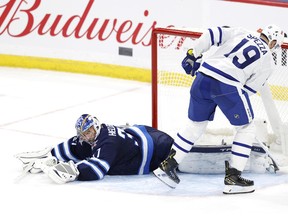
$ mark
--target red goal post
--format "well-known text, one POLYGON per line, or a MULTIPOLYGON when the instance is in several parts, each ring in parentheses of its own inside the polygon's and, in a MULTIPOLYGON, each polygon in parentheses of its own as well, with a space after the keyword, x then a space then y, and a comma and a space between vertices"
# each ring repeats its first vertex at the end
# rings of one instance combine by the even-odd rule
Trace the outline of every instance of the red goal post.
POLYGON ((167 28, 155 28, 152 32, 151 51, 152 51, 151 55, 152 59, 151 61, 152 65, 152 125, 153 127, 158 128, 158 115, 157 117, 158 109, 157 104, 158 94, 158 90, 157 86, 158 76, 157 77, 158 67, 157 61, 158 55, 158 35, 161 34, 165 34, 165 35, 185 37, 199 38, 202 34, 201 32, 196 32, 192 31, 175 29, 167 28))
MULTIPOLYGON (((181 116, 187 118, 188 100, 187 96, 193 78, 185 74, 184 70, 180 68, 181 62, 185 55, 187 50, 192 43, 200 37, 202 33, 202 29, 186 29, 164 28, 155 28, 152 32, 151 44, 152 84, 152 126, 172 133, 171 129, 166 129, 166 125, 172 125, 176 131, 178 126, 182 124, 183 119, 176 122, 181 116), (172 107, 169 111, 171 104, 178 104, 182 97, 183 91, 187 93, 183 99, 183 103, 181 107, 185 106, 184 111, 178 111, 179 107, 172 107), (171 118, 177 116, 172 123, 164 123, 164 127, 159 122, 165 118, 171 118), (189 79, 184 83, 176 83, 172 80, 189 79), (159 108, 163 102, 161 100, 166 97, 167 102, 164 103, 160 111, 159 108), (174 95, 180 86, 181 92, 174 95), (177 53, 172 59, 168 59, 175 54, 173 53, 177 53), (169 91, 166 96, 162 95, 169 91), (166 112, 166 116, 162 114, 166 112), (176 64, 175 69, 173 64, 176 64), (169 75, 177 73, 176 75, 169 75)), ((288 138, 287 134, 288 110, 288 73, 287 56, 288 44, 287 37, 282 45, 282 49, 280 53, 273 55, 276 63, 278 76, 271 77, 270 89, 262 92, 260 103, 259 97, 259 93, 253 105, 255 113, 265 112, 260 116, 265 122, 268 122, 269 132, 272 136, 273 142, 282 142, 282 151, 288 155, 288 150, 287 143, 284 150, 283 147, 288 138), (275 133, 278 133, 275 139, 275 133), (264 100, 262 95, 265 95, 264 100)))

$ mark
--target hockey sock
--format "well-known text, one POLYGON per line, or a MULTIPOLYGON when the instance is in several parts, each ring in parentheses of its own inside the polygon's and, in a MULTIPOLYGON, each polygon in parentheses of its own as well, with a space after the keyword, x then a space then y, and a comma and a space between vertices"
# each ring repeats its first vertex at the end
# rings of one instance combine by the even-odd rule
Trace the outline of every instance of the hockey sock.
POLYGON ((206 127, 207 127, 208 121, 198 122, 196 122, 189 120, 185 127, 178 133, 175 139, 174 143, 172 147, 176 151, 176 155, 174 157, 178 164, 183 160, 186 155, 191 149, 193 146, 195 142, 204 132, 206 127))

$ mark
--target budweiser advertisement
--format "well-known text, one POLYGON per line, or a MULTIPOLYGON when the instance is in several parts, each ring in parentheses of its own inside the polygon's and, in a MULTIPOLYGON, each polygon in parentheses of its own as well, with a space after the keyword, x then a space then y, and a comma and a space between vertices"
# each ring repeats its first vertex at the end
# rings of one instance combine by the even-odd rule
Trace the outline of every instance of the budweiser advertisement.
MULTIPOLYGON (((200 1, 194 0, 178 0, 174 1, 160 0, 152 0, 140 1, 124 0, 120 1, 114 0, 107 1, 93 0, 48 0, 0 0, 0 34, 1 54, 28 56, 47 57, 117 64, 122 65, 150 68, 151 51, 150 47, 152 30, 157 27, 208 27, 214 25, 240 25, 257 29, 268 23, 260 23, 247 13, 247 5, 223 1, 209 0, 200 1), (228 22, 224 15, 231 12, 237 4, 236 14, 245 11, 245 17, 235 15, 230 17, 228 22), (226 11, 227 7, 231 9, 226 11)), ((280 7, 270 7, 273 13, 269 13, 269 23, 274 21, 284 22, 288 14, 280 7), (278 17, 284 17, 280 21, 278 17)), ((265 6, 249 4, 249 8, 256 7, 259 12, 268 10, 265 6)))

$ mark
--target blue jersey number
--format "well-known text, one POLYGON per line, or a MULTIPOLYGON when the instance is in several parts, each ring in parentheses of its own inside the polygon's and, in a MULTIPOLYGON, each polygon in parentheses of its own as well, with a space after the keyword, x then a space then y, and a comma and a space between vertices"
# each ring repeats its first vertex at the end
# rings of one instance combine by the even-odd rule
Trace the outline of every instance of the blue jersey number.
POLYGON ((123 130, 119 128, 117 128, 117 131, 118 135, 124 139, 128 138, 131 139, 133 138, 132 135, 127 133, 123 130))
POLYGON ((243 47, 249 40, 245 38, 241 41, 241 42, 234 47, 231 52, 224 55, 226 57, 236 52, 240 49, 242 48, 243 49, 242 54, 242 56, 233 55, 235 56, 232 59, 232 63, 238 68, 243 69, 252 63, 260 58, 260 52, 256 46, 250 45, 244 48, 243 47), (240 57, 244 56, 244 60, 245 61, 239 62, 240 57))

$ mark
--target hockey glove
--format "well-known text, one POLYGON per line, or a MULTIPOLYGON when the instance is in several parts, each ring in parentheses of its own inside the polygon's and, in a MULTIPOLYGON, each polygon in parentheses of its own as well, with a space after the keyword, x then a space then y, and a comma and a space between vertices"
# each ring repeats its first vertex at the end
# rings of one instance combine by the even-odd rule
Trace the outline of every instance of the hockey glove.
POLYGON ((59 184, 63 184, 68 182, 75 181, 77 178, 79 174, 79 170, 78 170, 76 165, 73 161, 65 162, 60 161, 58 164, 47 168, 46 170, 43 170, 53 181, 59 184))
POLYGON ((41 170, 42 165, 53 163, 54 159, 51 154, 52 147, 48 147, 44 149, 39 151, 23 152, 16 155, 14 156, 22 162, 23 169, 25 172, 36 173, 42 172, 42 168, 41 170))
POLYGON ((189 49, 187 52, 186 56, 183 60, 182 62, 182 66, 186 73, 190 75, 194 76, 196 72, 199 68, 201 64, 202 59, 202 55, 196 58, 193 53, 193 49, 189 49))

